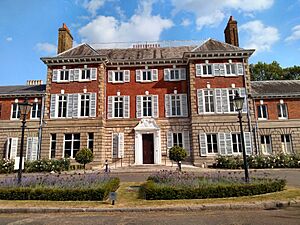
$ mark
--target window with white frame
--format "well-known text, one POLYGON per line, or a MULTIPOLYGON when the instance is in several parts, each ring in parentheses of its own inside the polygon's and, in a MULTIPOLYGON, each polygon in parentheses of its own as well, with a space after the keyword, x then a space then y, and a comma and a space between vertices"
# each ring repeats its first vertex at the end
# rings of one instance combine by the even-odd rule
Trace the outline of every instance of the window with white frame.
POLYGON ((150 70, 143 70, 142 73, 142 80, 145 81, 151 81, 152 79, 152 71, 150 70))
POLYGON ((261 145, 262 153, 265 154, 272 154, 271 136, 269 135, 261 135, 261 145))
POLYGON ((176 146, 183 147, 183 133, 179 132, 181 133, 175 133, 171 134, 173 135, 173 146, 176 146))
POLYGON ((157 81, 158 79, 158 69, 144 69, 140 70, 136 70, 136 81, 139 82, 146 82, 157 81))
POLYGON ((55 158, 56 154, 56 143, 57 139, 56 141, 57 135, 55 133, 51 133, 53 134, 50 134, 50 156, 51 160, 53 158, 55 158))
POLYGON ((168 68, 164 69, 164 80, 167 81, 175 81, 186 80, 186 69, 184 68, 168 68))
POLYGON ((225 65, 223 64, 213 64, 214 70, 214 75, 217 76, 224 76, 225 74, 225 65))
POLYGON ((80 111, 80 116, 83 117, 88 117, 90 114, 90 94, 81 94, 80 111))
POLYGON ((232 63, 228 63, 224 65, 226 65, 226 75, 237 75, 237 65, 232 63))
POLYGON ((171 97, 171 116, 181 116, 182 112, 181 111, 181 96, 179 95, 173 95, 169 96, 171 97))
POLYGON ((233 89, 229 89, 228 91, 229 107, 229 112, 235 112, 236 110, 234 104, 234 100, 233 102, 235 95, 235 94, 237 90, 233 89))
POLYGON ((115 71, 114 74, 114 81, 117 82, 124 82, 124 72, 122 71, 115 71))
POLYGON ((258 119, 263 119, 261 120, 266 119, 264 120, 268 119, 267 105, 265 105, 261 104, 263 105, 258 105, 257 108, 258 119))
POLYGON ((287 154, 291 154, 293 153, 292 144, 292 139, 290 134, 283 134, 282 133, 281 138, 282 151, 287 154))
POLYGON ((180 78, 180 70, 178 69, 170 69, 170 80, 179 80, 180 78))
POLYGON ((87 148, 91 150, 93 153, 94 143, 94 133, 88 133, 87 148))
POLYGON ((152 115, 152 96, 143 96, 142 101, 142 116, 145 117, 151 117, 152 115))
POLYGON ((109 70, 108 73, 108 82, 115 83, 119 83, 130 82, 130 70, 109 70))
POLYGON ((207 142, 207 153, 210 154, 217 154, 218 152, 218 141, 217 134, 206 134, 207 142))
POLYGON ((80 134, 78 133, 74 133, 76 134, 65 134, 64 141, 64 157, 67 157, 74 158, 77 152, 79 151, 80 147, 80 134))
POLYGON ((185 94, 166 94, 165 97, 165 113, 166 117, 173 117, 184 116, 188 116, 187 101, 187 95, 185 94))
POLYGON ((287 119, 288 117, 287 104, 283 103, 279 103, 277 106, 278 114, 278 118, 281 119, 287 119))
POLYGON ((85 68, 81 70, 81 80, 90 80, 91 78, 91 69, 87 68, 85 68))
POLYGON ((20 111, 18 103, 13 103, 12 106, 11 115, 11 119, 19 119, 20 117, 20 111))
POLYGON ((184 148, 187 152, 188 155, 190 155, 190 146, 189 131, 185 130, 183 131, 176 131, 168 132, 167 135, 167 148, 169 149, 173 147, 174 146, 178 146, 184 148))
POLYGON ((231 134, 232 138, 232 149, 233 153, 236 153, 237 154, 242 152, 242 150, 241 135, 239 134, 233 133, 231 134))
POLYGON ((204 106, 205 112, 210 113, 215 112, 214 101, 214 91, 212 90, 204 90, 204 106))
POLYGON ((31 119, 39 119, 41 116, 41 104, 36 102, 37 103, 33 103, 33 105, 31 109, 31 119))
POLYGON ((67 115, 67 95, 59 95, 58 98, 58 118, 65 118, 67 115))
POLYGON ((113 100, 114 102, 114 106, 113 117, 116 118, 123 118, 124 116, 124 98, 121 96, 115 96, 113 100))
POLYGON ((69 81, 69 70, 67 69, 64 69, 60 70, 59 76, 59 80, 62 81, 69 81))
POLYGON ((204 64, 200 65, 202 66, 202 75, 213 75, 213 73, 212 64, 204 64))
POLYGON ((26 160, 30 161, 37 160, 38 148, 38 137, 27 137, 27 141, 26 156, 26 160))
POLYGON ((6 146, 5 159, 9 160, 13 160, 17 156, 18 146, 18 138, 7 138, 6 146))
POLYGON ((124 156, 124 133, 113 133, 112 136, 112 158, 123 158, 124 156))

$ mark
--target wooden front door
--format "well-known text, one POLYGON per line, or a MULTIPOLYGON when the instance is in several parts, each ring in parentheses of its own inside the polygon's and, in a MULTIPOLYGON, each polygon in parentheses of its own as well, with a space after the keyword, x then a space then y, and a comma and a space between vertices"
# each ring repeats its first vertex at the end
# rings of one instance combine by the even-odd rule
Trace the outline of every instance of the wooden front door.
POLYGON ((154 138, 153 134, 142 134, 143 144, 143 164, 154 164, 154 138))

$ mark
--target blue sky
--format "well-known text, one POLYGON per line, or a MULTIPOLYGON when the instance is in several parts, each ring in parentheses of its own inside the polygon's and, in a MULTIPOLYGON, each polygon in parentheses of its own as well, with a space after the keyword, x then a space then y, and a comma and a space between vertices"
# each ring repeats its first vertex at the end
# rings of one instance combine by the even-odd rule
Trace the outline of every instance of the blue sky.
POLYGON ((43 56, 53 56, 56 52, 58 28, 62 26, 63 22, 67 24, 74 38, 75 45, 83 42, 92 43, 125 42, 168 40, 204 40, 208 38, 224 41, 224 29, 230 15, 233 15, 238 22, 239 30, 240 46, 246 48, 255 48, 256 52, 250 59, 251 64, 259 61, 268 62, 277 61, 284 67, 296 65, 300 65, 300 0, 174 0, 25 0, 0 0, 0 42, 1 76, 0 85, 25 84, 27 79, 40 79, 45 80, 46 74, 46 67, 39 58, 43 56))

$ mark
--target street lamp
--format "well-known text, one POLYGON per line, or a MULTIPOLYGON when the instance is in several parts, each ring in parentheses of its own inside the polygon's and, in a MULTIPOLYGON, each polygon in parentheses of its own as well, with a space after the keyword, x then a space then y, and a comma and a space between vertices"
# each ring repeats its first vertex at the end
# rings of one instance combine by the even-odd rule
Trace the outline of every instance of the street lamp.
POLYGON ((18 103, 20 115, 22 120, 22 129, 21 142, 20 157, 19 162, 18 179, 18 184, 22 183, 21 182, 22 176, 22 163, 23 159, 24 141, 24 134, 26 125, 26 121, 28 113, 29 113, 32 106, 33 105, 29 103, 27 98, 25 98, 24 102, 20 103, 18 103))
POLYGON ((236 93, 234 97, 233 101, 235 108, 238 112, 238 115, 240 127, 240 132, 242 144, 243 162, 244 162, 245 180, 245 182, 249 183, 249 176, 247 160, 246 156, 245 145, 244 137, 243 133, 242 118, 242 112, 244 101, 244 97, 240 97, 238 91, 236 91, 236 93))

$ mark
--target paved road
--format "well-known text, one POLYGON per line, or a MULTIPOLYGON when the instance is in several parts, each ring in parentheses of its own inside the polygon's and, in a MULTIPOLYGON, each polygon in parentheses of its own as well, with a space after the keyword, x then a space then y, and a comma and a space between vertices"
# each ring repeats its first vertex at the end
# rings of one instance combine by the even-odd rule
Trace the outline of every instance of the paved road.
POLYGON ((152 224, 157 225, 163 224, 166 225, 170 224, 175 225, 189 224, 222 225, 226 224, 235 225, 258 225, 262 224, 267 225, 300 225, 300 206, 289 207, 289 208, 274 210, 254 210, 246 211, 242 210, 236 211, 232 210, 222 211, 208 211, 208 210, 197 212, 158 212, 136 213, 73 213, 57 214, 53 213, 47 214, 0 214, 0 224, 8 224, 12 225, 21 224, 49 225, 72 224, 101 224, 106 225, 110 224, 129 225, 148 225, 152 224))

